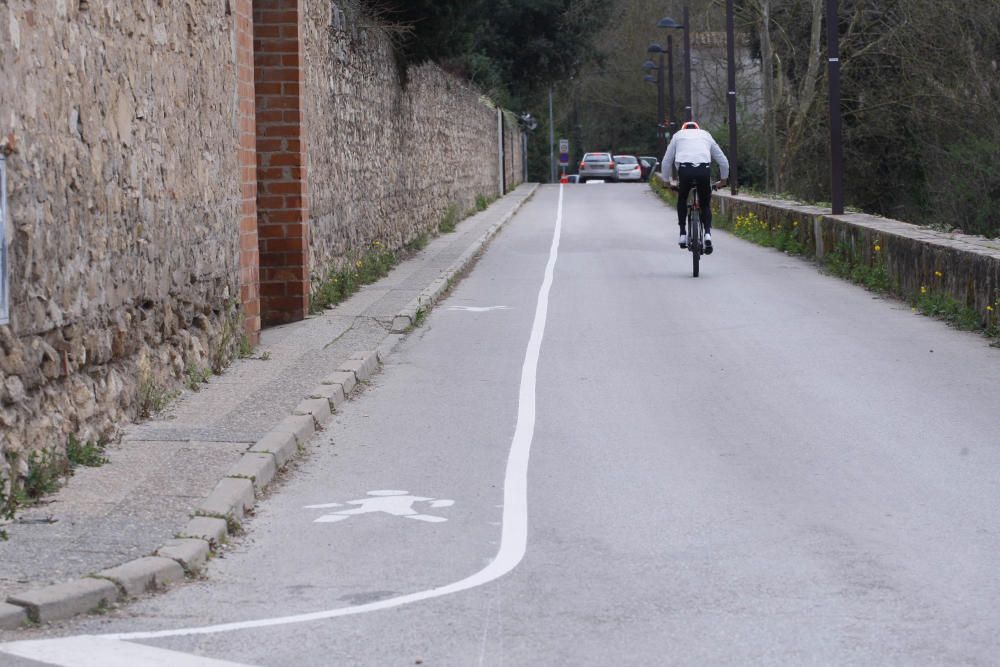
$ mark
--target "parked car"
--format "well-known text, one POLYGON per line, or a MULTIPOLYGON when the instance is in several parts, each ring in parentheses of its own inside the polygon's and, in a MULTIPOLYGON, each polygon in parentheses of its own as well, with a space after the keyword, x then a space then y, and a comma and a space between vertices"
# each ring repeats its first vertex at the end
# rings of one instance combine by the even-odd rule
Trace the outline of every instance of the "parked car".
POLYGON ((579 168, 579 179, 581 183, 585 183, 589 180, 605 179, 617 182, 618 177, 615 163, 611 154, 606 152, 597 152, 593 153, 586 153, 580 163, 579 168))
POLYGON ((615 155, 614 157, 617 173, 617 177, 619 181, 627 181, 640 182, 642 179, 642 168, 637 157, 630 155, 615 155))
POLYGON ((579 175, 577 174, 570 174, 566 176, 567 182, 568 183, 574 184, 579 182, 579 175))
POLYGON ((652 156, 639 156, 639 160, 643 165, 643 180, 648 181, 652 175, 658 168, 660 163, 660 160, 652 156))

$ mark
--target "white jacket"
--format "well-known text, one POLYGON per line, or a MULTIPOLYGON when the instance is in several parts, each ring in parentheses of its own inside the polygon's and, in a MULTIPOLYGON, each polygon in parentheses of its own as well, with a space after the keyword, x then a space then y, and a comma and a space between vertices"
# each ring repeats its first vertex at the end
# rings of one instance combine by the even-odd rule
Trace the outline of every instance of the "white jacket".
POLYGON ((672 169, 675 164, 688 163, 696 164, 709 163, 714 159, 719 165, 721 179, 727 179, 729 175, 729 163, 725 155, 712 136, 708 131, 700 129, 681 129, 673 135, 661 164, 661 172, 664 180, 669 182, 672 178, 672 169))

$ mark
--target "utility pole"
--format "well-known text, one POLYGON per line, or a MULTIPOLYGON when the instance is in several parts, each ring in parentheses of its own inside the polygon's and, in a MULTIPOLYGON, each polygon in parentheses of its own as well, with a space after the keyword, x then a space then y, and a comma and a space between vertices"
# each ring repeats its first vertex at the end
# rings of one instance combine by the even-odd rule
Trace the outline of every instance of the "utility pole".
POLYGON ((738 189, 737 110, 736 97, 735 54, 734 5, 734 0, 727 0, 726 10, 727 14, 727 35, 728 103, 729 123, 730 179, 730 193, 736 196, 738 189))
POLYGON ((550 84, 549 97, 549 117, 550 139, 550 183, 556 183, 555 149, 554 118, 553 107, 553 86, 550 84))
POLYGON ((843 166, 842 133, 840 102, 839 20, 837 0, 827 0, 827 29, 828 51, 829 95, 831 146, 831 186, 832 214, 839 215, 844 213, 843 196, 843 166))

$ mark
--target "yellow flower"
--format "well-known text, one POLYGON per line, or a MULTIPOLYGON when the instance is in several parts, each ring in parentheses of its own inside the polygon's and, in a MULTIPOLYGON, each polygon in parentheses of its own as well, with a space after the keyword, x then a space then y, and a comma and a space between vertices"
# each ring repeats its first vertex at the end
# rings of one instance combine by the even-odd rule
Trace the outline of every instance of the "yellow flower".
POLYGON ((876 244, 874 247, 874 251, 876 252, 880 252, 881 248, 881 246, 876 244))
POLYGON ((362 262, 359 260, 357 261, 356 262, 356 267, 360 268, 362 266, 362 262))
POLYGON ((986 308, 986 310, 991 312, 993 311, 993 307, 988 305, 986 308))
POLYGON ((935 271, 934 274, 936 277, 940 277, 939 278, 943 276, 943 273, 939 271, 935 271))
POLYGON ((921 294, 925 294, 927 293, 927 289, 925 286, 921 286, 921 294))

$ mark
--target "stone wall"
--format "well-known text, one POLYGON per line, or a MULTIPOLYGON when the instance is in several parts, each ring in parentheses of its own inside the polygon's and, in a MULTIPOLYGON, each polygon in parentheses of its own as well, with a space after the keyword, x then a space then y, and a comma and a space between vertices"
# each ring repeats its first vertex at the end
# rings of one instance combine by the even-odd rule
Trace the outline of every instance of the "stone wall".
POLYGON ((478 194, 491 198, 499 195, 499 175, 497 110, 481 93, 429 63, 408 69, 405 84, 394 58, 389 37, 378 26, 365 19, 352 2, 307 1, 304 34, 305 137, 309 152, 309 182, 311 273, 315 284, 330 267, 338 268, 352 253, 361 251, 377 240, 394 249, 435 228, 449 206, 456 203, 463 212, 473 208, 478 194))
POLYGON ((827 209, 791 202, 744 195, 734 196, 721 192, 713 195, 713 203, 717 203, 720 213, 720 226, 727 226, 737 217, 752 213, 774 233, 782 230, 794 236, 806 256, 820 260, 835 254, 839 261, 869 269, 885 270, 888 291, 904 299, 914 301, 922 294, 940 295, 976 313, 984 327, 996 327, 1000 308, 1000 242, 966 234, 940 232, 908 223, 866 214, 854 213, 832 216, 827 209))
POLYGON ((228 322, 225 310, 239 295, 239 238, 235 228, 241 202, 234 22, 225 3, 156 1, 102 2, 7 0, 0 2, 0 136, 13 136, 16 150, 8 160, 11 324, 0 328, 0 458, 24 465, 24 449, 61 446, 69 434, 94 440, 138 413, 140 383, 152 392, 166 386, 188 363, 206 365, 228 322))
MULTIPOLYGON (((10 211, 6 229, 11 305, 10 325, 0 326, 0 476, 14 465, 23 474, 30 450, 62 448, 70 434, 84 441, 108 438, 122 423, 137 418, 180 386, 188 369, 221 368, 243 342, 253 342, 260 325, 260 292, 273 252, 291 241, 273 237, 289 197, 264 216, 261 198, 282 190, 282 178, 302 180, 299 208, 309 227, 301 273, 318 277, 377 240, 394 250, 435 227, 451 204, 469 211, 480 196, 492 199, 500 193, 498 110, 478 92, 431 64, 410 68, 403 82, 386 33, 345 0, 176 0, 90 0, 0 0, 0 137, 15 150, 7 160, 10 211), (295 41, 279 62, 301 68, 274 96, 263 95, 262 43, 253 22, 268 12, 290 12, 295 41), (282 151, 300 152, 305 165, 261 157, 273 135, 268 115, 299 93, 302 108, 282 114, 298 125, 283 138, 282 151)), ((503 164, 508 190, 521 181, 520 135, 515 120, 505 115, 507 155, 503 164)), ((276 13, 270 32, 281 40, 284 29, 276 13)), ((276 281, 296 279, 283 266, 276 281)))

